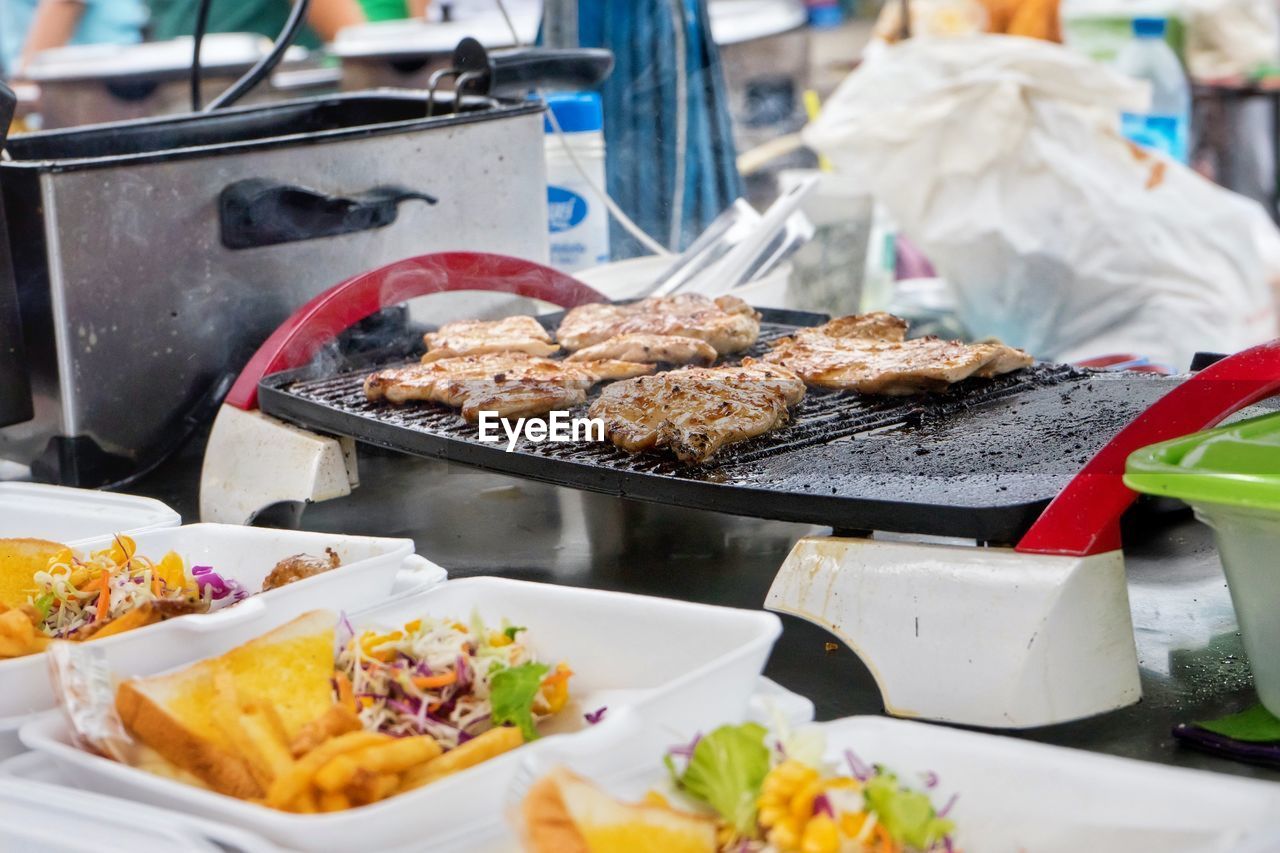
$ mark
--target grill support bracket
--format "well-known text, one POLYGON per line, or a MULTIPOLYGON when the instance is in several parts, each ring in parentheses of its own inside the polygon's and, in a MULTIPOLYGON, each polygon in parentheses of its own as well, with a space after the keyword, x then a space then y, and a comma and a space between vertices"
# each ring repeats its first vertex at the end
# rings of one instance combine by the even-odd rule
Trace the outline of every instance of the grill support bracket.
POLYGON ((860 657, 877 681, 887 712, 893 716, 1003 729, 1020 729, 1072 721, 1130 705, 1142 698, 1122 553, 1115 550, 1087 557, 1018 554, 1009 548, 962 547, 860 538, 807 537, 798 541, 779 572, 765 600, 767 609, 798 616, 833 633, 860 657))

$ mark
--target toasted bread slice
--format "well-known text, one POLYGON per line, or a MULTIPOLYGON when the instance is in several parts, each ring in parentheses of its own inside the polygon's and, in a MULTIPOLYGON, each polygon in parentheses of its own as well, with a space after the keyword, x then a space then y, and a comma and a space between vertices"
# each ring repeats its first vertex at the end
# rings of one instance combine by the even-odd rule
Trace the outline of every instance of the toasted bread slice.
POLYGON ((0 603, 14 609, 26 603, 34 588, 33 575, 47 567, 49 559, 65 549, 64 545, 46 540, 23 538, 0 539, 0 603))
POLYGON ((535 853, 713 853, 717 848, 716 825, 713 820, 661 806, 622 803, 588 782, 564 769, 557 769, 532 785, 522 806, 528 848, 535 853))
POLYGON ((289 738, 296 738, 307 724, 326 713, 333 703, 331 681, 334 671, 334 629, 338 618, 330 611, 312 611, 227 653, 168 674, 123 682, 116 693, 116 706, 127 731, 175 765, 195 775, 218 792, 242 798, 262 797, 265 793, 215 720, 215 705, 249 698, 274 706, 289 738), (235 697, 222 696, 219 688, 234 685, 235 697))

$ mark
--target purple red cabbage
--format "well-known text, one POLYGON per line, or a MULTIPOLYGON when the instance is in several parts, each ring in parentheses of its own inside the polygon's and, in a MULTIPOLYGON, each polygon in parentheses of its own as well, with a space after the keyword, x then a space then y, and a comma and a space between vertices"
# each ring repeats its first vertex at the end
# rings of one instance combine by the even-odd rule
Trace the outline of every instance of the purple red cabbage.
POLYGON ((927 771, 923 776, 923 785, 926 790, 936 788, 940 780, 935 771, 927 771))
POLYGON ((687 744, 678 746, 670 747, 667 751, 668 756, 678 756, 687 759, 691 759, 697 746, 700 742, 703 734, 699 733, 694 736, 692 741, 687 744))
POLYGON ((813 814, 816 816, 821 814, 833 819, 835 818, 835 812, 826 794, 820 794, 814 799, 813 806, 813 814))
POLYGON ((852 749, 845 749, 844 756, 852 776, 859 781, 864 782, 871 778, 875 773, 874 769, 861 760, 852 749))
POLYGON ((603 718, 608 709, 607 706, 603 706, 594 711, 584 713, 584 720, 590 725, 595 725, 602 721, 603 718))
POLYGON ((398 713, 405 714, 411 716, 417 716, 420 706, 415 707, 405 702, 399 700, 388 698, 385 702, 387 707, 398 713))
POLYGON ((958 799, 958 793, 953 793, 946 803, 937 813, 938 817, 945 818, 952 809, 958 799))
POLYGON ((339 617, 339 627, 341 632, 338 636, 338 643, 340 647, 345 647, 350 640, 354 638, 355 634, 355 630, 346 613, 342 610, 339 617))
POLYGON ((191 573, 202 596, 208 589, 211 601, 222 601, 229 598, 231 602, 237 602, 249 596, 248 592, 239 582, 233 579, 224 578, 213 570, 213 566, 192 566, 191 573))

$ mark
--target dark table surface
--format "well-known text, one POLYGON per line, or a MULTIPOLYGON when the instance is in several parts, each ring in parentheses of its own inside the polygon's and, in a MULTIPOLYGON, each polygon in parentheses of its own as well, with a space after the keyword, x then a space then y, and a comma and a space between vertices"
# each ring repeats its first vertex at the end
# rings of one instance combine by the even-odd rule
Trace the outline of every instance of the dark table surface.
MULTIPOLYGON (((447 568, 452 576, 491 575, 666 596, 723 605, 760 608, 775 573, 797 539, 822 528, 645 504, 530 482, 447 463, 360 448, 361 486, 349 497, 308 507, 302 518, 302 528, 327 532, 411 537, 423 555, 447 568)), ((1256 702, 1234 615, 1210 531, 1183 512, 1143 526, 1142 535, 1127 534, 1127 563, 1144 698, 1137 705, 1087 720, 1013 734, 1038 741, 1145 760, 1275 780, 1280 773, 1203 754, 1178 745, 1169 734, 1174 723, 1218 717, 1256 702)), ((769 677, 815 701, 818 719, 883 713, 880 696, 868 671, 847 647, 827 648, 833 637, 816 626, 784 615, 785 628, 766 669, 769 677)), ((129 490, 164 500, 189 522, 196 521, 200 447, 194 444, 129 490)))

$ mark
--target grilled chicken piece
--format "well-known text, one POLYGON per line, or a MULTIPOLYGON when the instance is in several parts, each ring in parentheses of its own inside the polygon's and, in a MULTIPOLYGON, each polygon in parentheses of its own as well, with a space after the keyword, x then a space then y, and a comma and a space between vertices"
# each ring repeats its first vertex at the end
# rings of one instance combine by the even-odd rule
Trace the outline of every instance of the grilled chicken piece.
POLYGON ((648 298, 635 303, 620 305, 597 303, 577 307, 568 312, 557 331, 557 338, 565 349, 575 351, 603 343, 619 336, 637 334, 690 337, 706 341, 721 355, 739 352, 754 344, 759 334, 759 315, 739 298, 725 295, 713 300, 698 294, 679 294, 674 296, 648 298))
POLYGON ((515 316, 493 321, 472 320, 448 323, 435 332, 423 335, 428 350, 421 361, 430 362, 446 358, 493 353, 516 352, 539 356, 551 355, 559 350, 543 327, 532 316, 515 316))
POLYGON ((697 338, 675 335, 662 335, 633 333, 616 336, 605 341, 579 350, 567 358, 571 362, 605 359, 620 359, 627 362, 712 365, 717 357, 717 352, 710 344, 697 338))
POLYGON ((587 389, 600 381, 633 377, 651 373, 654 366, 612 360, 570 363, 519 353, 493 353, 444 359, 423 364, 380 370, 367 378, 364 385, 366 396, 371 401, 385 399, 393 403, 429 401, 460 409, 467 420, 477 420, 481 411, 494 411, 504 418, 535 415, 584 402, 587 389))
POLYGON ((902 318, 883 312, 872 312, 864 315, 850 315, 834 318, 821 326, 798 329, 793 337, 798 340, 811 340, 815 338, 864 339, 901 342, 905 339, 909 323, 902 318))
POLYGON ((303 553, 284 558, 275 565, 264 580, 260 591, 264 592, 341 567, 341 557, 331 548, 326 548, 324 558, 303 553))
POLYGON ((991 377, 1029 366, 1034 361, 1026 352, 1000 344, 967 344, 931 337, 904 341, 906 322, 886 314, 836 318, 823 326, 799 331, 795 336, 779 340, 763 359, 790 368, 812 386, 893 396, 940 390, 971 376, 991 377))
POLYGON ((788 422, 790 408, 802 399, 806 390, 800 378, 786 369, 745 358, 743 365, 714 368, 688 368, 616 383, 606 388, 590 407, 590 415, 604 420, 606 437, 618 447, 633 453, 655 448, 669 448, 683 463, 694 464, 708 460, 722 447, 772 431, 788 422))

